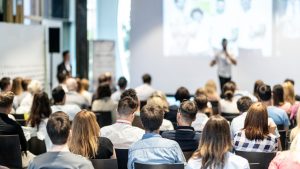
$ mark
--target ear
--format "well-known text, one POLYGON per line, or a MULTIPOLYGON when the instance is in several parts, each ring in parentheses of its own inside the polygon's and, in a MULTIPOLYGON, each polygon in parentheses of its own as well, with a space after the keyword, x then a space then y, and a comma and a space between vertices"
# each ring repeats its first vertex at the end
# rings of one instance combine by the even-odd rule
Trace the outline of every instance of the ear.
POLYGON ((181 119, 181 114, 182 113, 178 112, 176 117, 177 119, 177 121, 178 123, 181 119))

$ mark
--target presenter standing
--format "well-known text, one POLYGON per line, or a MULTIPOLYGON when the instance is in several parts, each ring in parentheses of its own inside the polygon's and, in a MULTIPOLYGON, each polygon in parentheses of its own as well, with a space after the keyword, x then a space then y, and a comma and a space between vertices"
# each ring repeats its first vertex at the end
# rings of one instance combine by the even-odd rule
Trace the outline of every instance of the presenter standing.
POLYGON ((236 65, 237 63, 236 59, 233 56, 233 55, 228 52, 227 45, 228 42, 227 39, 222 39, 222 50, 216 53, 215 58, 211 61, 210 65, 211 67, 217 64, 218 68, 218 75, 219 77, 221 90, 226 82, 231 81, 231 65, 236 65))
POLYGON ((68 76, 71 76, 71 70, 72 68, 70 62, 70 56, 69 51, 64 51, 63 54, 63 59, 62 63, 60 63, 57 67, 57 74, 64 74, 68 76))

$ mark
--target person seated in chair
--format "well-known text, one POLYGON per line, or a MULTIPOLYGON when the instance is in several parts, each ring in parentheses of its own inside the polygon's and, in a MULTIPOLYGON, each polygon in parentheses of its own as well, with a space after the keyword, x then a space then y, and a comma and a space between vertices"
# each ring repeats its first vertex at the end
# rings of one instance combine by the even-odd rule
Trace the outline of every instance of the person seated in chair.
POLYGON ((67 114, 63 112, 58 112, 51 114, 47 123, 47 132, 53 144, 52 148, 49 152, 42 154, 36 157, 29 165, 28 169, 40 169, 45 168, 50 169, 65 168, 88 169, 92 169, 94 168, 89 160, 80 155, 77 155, 70 152, 68 147, 67 142, 70 136, 70 130, 71 128, 69 118, 67 114))
POLYGON ((169 139, 174 140, 179 144, 183 152, 184 151, 195 151, 198 147, 198 145, 200 137, 200 133, 196 132, 193 127, 191 127, 192 122, 195 120, 197 112, 197 106, 195 102, 191 101, 185 101, 181 104, 177 114, 177 121, 178 125, 176 129, 177 130, 170 131, 166 131, 162 133, 162 137, 165 138, 169 139))

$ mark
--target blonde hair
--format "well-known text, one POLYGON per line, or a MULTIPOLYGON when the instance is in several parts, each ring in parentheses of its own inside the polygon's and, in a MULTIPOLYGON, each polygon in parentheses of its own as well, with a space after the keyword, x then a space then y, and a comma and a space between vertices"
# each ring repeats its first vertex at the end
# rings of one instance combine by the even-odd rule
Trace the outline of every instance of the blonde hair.
POLYGON ((87 158, 93 158, 97 155, 99 144, 100 128, 96 120, 96 117, 94 113, 86 110, 83 110, 76 114, 76 115, 73 121, 72 126, 72 133, 71 138, 69 141, 69 147, 71 152, 81 155, 87 158))
POLYGON ((208 80, 205 85, 204 87, 204 91, 205 89, 206 94, 211 95, 213 95, 217 93, 217 88, 216 84, 214 80, 208 80))
POLYGON ((169 111, 169 107, 168 102, 163 99, 160 97, 159 97, 155 96, 157 97, 152 97, 147 100, 147 104, 151 104, 156 105, 161 108, 162 108, 164 112, 168 112, 169 111))
POLYGON ((22 84, 22 80, 24 80, 20 77, 17 77, 13 79, 12 87, 11 91, 16 95, 20 95, 23 91, 22 84))
POLYGON ((285 82, 283 83, 284 95, 284 101, 288 102, 292 104, 296 103, 295 102, 295 93, 293 84, 290 82, 285 82))
POLYGON ((86 79, 81 79, 80 84, 81 82, 81 91, 87 90, 86 91, 89 89, 89 81, 86 79))
POLYGON ((40 93, 43 89, 41 82, 37 80, 33 80, 29 83, 28 87, 28 91, 33 95, 37 93, 40 93))
POLYGON ((197 90, 196 88, 195 97, 197 97, 204 94, 205 96, 206 94, 205 89, 203 88, 198 88, 197 90))

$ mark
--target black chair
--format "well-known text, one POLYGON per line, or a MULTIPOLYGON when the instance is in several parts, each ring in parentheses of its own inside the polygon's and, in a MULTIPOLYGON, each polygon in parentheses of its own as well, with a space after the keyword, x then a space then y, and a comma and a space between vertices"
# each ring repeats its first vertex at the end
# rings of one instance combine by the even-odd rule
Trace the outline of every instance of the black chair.
POLYGON ((117 159, 91 159, 91 161, 95 169, 118 169, 118 166, 117 159))
POLYGON ((13 115, 16 120, 16 122, 17 122, 22 126, 26 126, 26 122, 24 116, 24 114, 10 114, 13 115))
POLYGON ((31 137, 28 141, 28 150, 35 155, 39 155, 44 153, 48 150, 46 150, 46 145, 44 140, 41 140, 36 137, 31 137))
POLYGON ((135 169, 184 169, 184 164, 180 163, 182 164, 148 164, 134 163, 135 169))
POLYGON ((285 130, 284 125, 280 124, 282 125, 277 125, 277 129, 280 130, 285 130))
POLYGON ((128 157, 128 149, 115 149, 117 160, 118 164, 118 168, 121 169, 127 169, 128 157))
POLYGON ((112 124, 112 112, 110 111, 97 111, 93 112, 95 113, 97 120, 98 123, 100 127, 102 127, 107 126, 112 124))
POLYGON ((260 164, 258 163, 249 163, 250 167, 250 169, 261 169, 260 166, 260 164))
POLYGON ((236 155, 238 155, 247 159, 250 165, 251 163, 256 164, 253 167, 261 169, 268 169, 269 164, 276 155, 276 152, 272 152, 268 153, 264 152, 251 152, 239 151, 235 151, 236 155))
POLYGON ((287 150, 288 148, 288 143, 286 130, 278 130, 278 131, 280 135, 280 139, 282 150, 287 150))
POLYGON ((228 121, 231 122, 233 119, 234 118, 240 115, 239 113, 232 113, 222 112, 221 115, 222 116, 228 121))
POLYGON ((142 129, 144 129, 143 125, 141 121, 140 116, 136 116, 136 114, 132 123, 132 126, 138 127, 142 129))
POLYGON ((192 156, 194 152, 192 151, 184 151, 183 153, 184 155, 186 160, 188 161, 191 156, 192 156))
POLYGON ((22 164, 21 153, 19 137, 18 135, 0 135, 0 164, 1 166, 5 166, 9 168, 22 168, 22 164))

